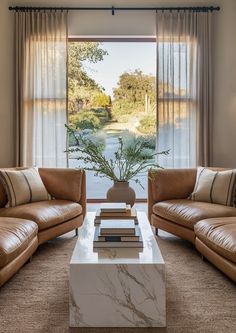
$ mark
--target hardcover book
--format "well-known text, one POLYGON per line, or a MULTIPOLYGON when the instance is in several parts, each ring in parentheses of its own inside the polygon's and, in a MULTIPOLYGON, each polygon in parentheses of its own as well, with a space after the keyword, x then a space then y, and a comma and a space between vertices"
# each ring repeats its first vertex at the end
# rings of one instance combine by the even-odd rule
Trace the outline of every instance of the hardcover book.
POLYGON ((103 203, 100 208, 101 212, 119 212, 117 213, 122 212, 126 212, 127 208, 127 207, 126 203, 103 203))
POLYGON ((140 229, 137 225, 135 228, 135 235, 100 235, 100 231, 99 228, 97 228, 98 232, 98 240, 101 241, 106 241, 113 242, 111 241, 122 242, 133 242, 142 241, 142 238, 140 229))
POLYGON ((112 220, 114 219, 108 220, 103 220, 102 218, 100 226, 100 234, 103 235, 120 235, 118 236, 125 235, 135 235, 135 226, 134 221, 130 220, 112 220))
POLYGON ((143 242, 141 238, 141 241, 100 241, 99 238, 99 227, 96 227, 95 230, 94 239, 93 244, 94 248, 133 248, 142 249, 143 247, 143 242))
POLYGON ((98 210, 97 210, 95 218, 95 225, 99 225, 101 221, 101 219, 105 220, 106 219, 110 219, 119 220, 123 219, 128 220, 126 219, 134 220, 135 224, 138 224, 138 222, 136 210, 135 208, 130 208, 132 209, 128 209, 127 212, 121 213, 122 212, 116 213, 118 212, 108 213, 101 213, 100 209, 98 210))
POLYGON ((113 215, 118 216, 122 215, 123 216, 130 216, 132 212, 131 206, 130 205, 126 205, 126 210, 124 211, 114 212, 116 211, 105 211, 100 209, 100 216, 111 216, 113 215))

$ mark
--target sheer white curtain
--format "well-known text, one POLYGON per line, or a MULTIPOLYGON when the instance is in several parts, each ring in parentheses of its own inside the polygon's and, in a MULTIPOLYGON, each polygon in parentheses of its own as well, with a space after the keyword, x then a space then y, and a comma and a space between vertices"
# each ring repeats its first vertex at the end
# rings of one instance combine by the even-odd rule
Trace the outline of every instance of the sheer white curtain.
POLYGON ((163 167, 172 168, 192 167, 198 164, 205 165, 210 164, 211 141, 211 120, 212 116, 211 95, 211 12, 179 11, 169 11, 157 12, 156 21, 157 61, 157 150, 160 151, 170 149, 169 155, 165 156, 160 155, 157 160, 163 167))
POLYGON ((66 132, 64 124, 67 122, 67 11, 33 11, 31 12, 16 12, 15 22, 16 24, 16 109, 17 131, 16 154, 17 164, 21 166, 28 166, 33 165, 38 166, 65 167, 67 164, 67 156, 65 152, 66 146, 66 132))

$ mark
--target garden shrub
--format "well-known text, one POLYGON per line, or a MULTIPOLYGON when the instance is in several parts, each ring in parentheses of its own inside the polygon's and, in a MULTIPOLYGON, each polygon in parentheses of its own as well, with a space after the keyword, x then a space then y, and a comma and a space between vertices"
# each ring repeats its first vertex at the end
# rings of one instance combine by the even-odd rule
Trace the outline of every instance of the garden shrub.
POLYGON ((156 132, 156 115, 154 114, 149 114, 151 115, 146 115, 141 118, 140 121, 140 125, 138 127, 138 131, 144 134, 155 134, 156 132))

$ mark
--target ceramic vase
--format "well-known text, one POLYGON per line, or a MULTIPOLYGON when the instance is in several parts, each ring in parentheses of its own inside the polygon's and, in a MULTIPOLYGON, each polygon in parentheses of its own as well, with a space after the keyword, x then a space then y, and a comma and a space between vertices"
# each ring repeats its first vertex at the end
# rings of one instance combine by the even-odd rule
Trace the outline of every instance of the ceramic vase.
POLYGON ((125 182, 119 181, 121 182, 114 182, 113 186, 107 191, 107 198, 108 202, 124 202, 131 205, 131 207, 134 205, 136 197, 135 192, 129 185, 129 182, 125 182))

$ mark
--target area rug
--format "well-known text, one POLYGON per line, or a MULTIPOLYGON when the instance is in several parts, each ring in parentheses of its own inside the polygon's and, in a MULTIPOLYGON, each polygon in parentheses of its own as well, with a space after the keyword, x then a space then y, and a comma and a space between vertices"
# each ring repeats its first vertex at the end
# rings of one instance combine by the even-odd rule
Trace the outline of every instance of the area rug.
POLYGON ((162 252, 166 265, 167 299, 167 327, 163 329, 154 328, 150 329, 122 329, 118 328, 114 329, 93 329, 89 328, 69 329, 68 292, 68 276, 69 262, 76 240, 74 233, 69 233, 41 246, 34 255, 32 262, 27 264, 7 283, 0 289, 0 333, 16 333, 48 332, 57 333, 71 332, 88 333, 128 333, 139 332, 202 333, 206 332, 219 333, 231 333, 236 332, 236 289, 234 283, 208 262, 202 260, 200 255, 191 244, 161 231, 157 240, 162 252))

